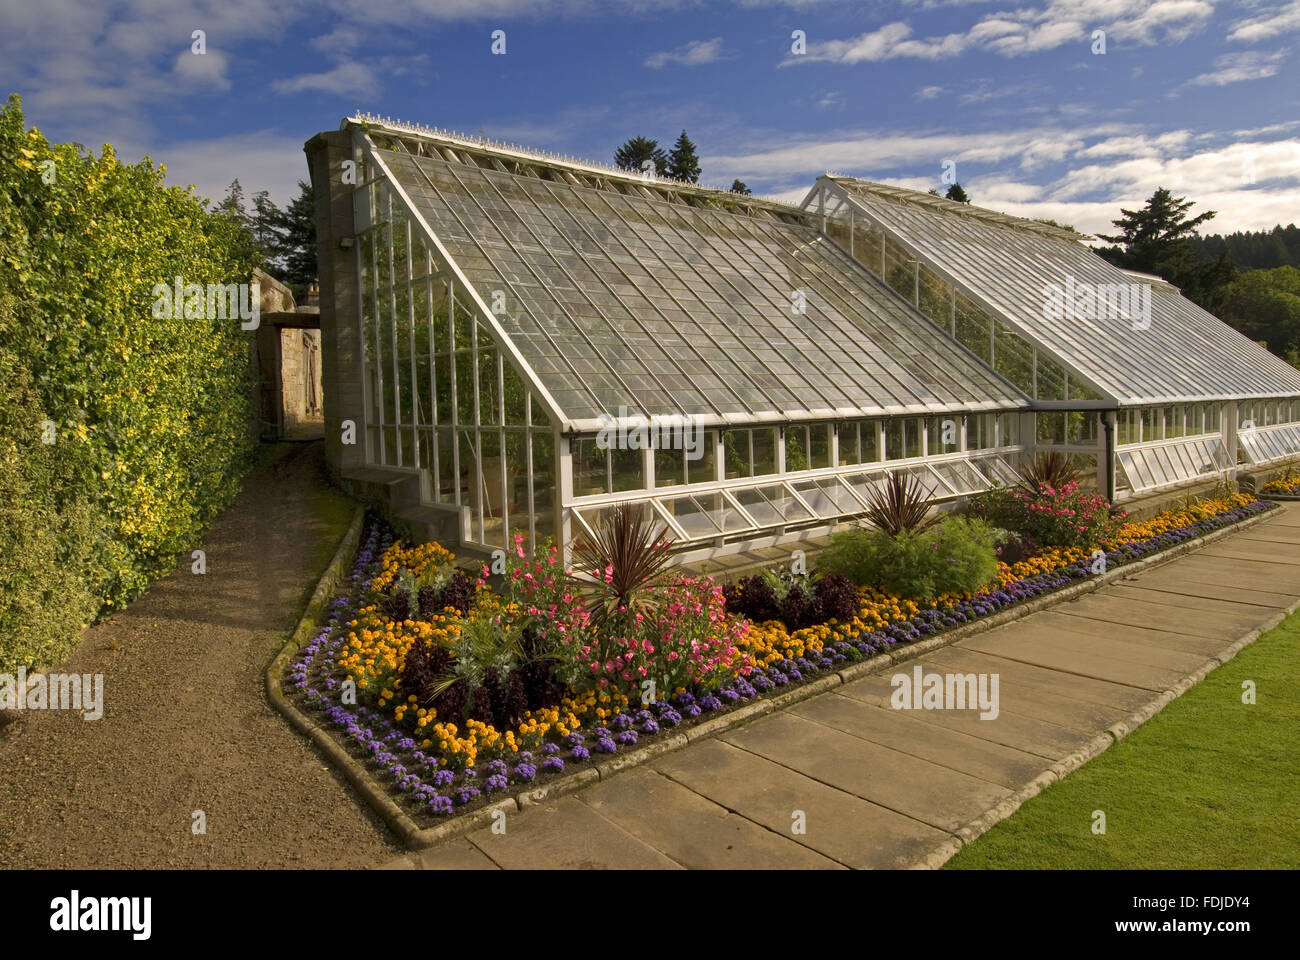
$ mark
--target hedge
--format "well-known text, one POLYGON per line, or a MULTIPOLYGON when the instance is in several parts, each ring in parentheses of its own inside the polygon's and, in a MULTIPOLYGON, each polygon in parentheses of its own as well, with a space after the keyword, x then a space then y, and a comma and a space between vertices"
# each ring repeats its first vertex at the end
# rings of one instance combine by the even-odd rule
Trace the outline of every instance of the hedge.
POLYGON ((15 95, 0 110, 0 370, 5 384, 0 421, 0 672, 57 662, 75 645, 81 627, 96 613, 120 607, 202 542, 203 533, 219 509, 234 497, 253 450, 248 333, 233 319, 154 318, 155 284, 247 282, 252 270, 240 226, 210 210, 191 188, 166 187, 162 166, 120 163, 108 144, 98 156, 74 144, 55 144, 27 126, 15 95))

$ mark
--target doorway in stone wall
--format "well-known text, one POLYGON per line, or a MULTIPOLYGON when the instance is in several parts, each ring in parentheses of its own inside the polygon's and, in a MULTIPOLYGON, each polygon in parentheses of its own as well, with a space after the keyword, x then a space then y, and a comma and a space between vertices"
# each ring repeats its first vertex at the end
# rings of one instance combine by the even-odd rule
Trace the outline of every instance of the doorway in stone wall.
POLYGON ((281 382, 281 437, 287 440, 308 440, 322 438, 324 427, 321 372, 321 338, 319 329, 282 327, 279 330, 279 366, 281 382))

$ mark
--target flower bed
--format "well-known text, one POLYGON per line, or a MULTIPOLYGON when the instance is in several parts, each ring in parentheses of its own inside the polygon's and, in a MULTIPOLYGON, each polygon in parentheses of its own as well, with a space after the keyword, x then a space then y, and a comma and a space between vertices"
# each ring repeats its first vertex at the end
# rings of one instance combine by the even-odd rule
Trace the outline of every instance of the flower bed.
POLYGON ((1300 474, 1291 474, 1288 470, 1287 474, 1269 481, 1260 488, 1260 495, 1276 494, 1290 496, 1300 495, 1300 474))
MULTIPOLYGON (((381 588, 391 588, 400 567, 409 574, 421 557, 448 564, 451 555, 432 547, 405 548, 377 519, 369 518, 354 565, 320 632, 291 660, 285 687, 302 706, 318 712, 358 759, 390 787, 398 803, 420 826, 525 789, 569 771, 779 689, 798 685, 894 646, 921 640, 1095 575, 1271 509, 1273 504, 1238 495, 1165 512, 1147 521, 1127 524, 1097 552, 1071 547, 1055 548, 1013 565, 1001 564, 997 586, 976 596, 944 596, 927 608, 863 588, 859 612, 852 618, 791 631, 779 621, 755 624, 730 618, 720 609, 721 589, 706 578, 670 580, 655 631, 673 621, 707 624, 704 633, 668 631, 668 643, 678 639, 690 669, 683 668, 662 696, 638 701, 635 685, 645 664, 628 650, 614 669, 594 658, 588 677, 566 676, 562 689, 518 669, 519 681, 481 709, 503 711, 519 721, 503 730, 478 718, 453 723, 400 687, 413 650, 454 650, 484 624, 521 624, 531 643, 551 629, 584 652, 572 662, 582 664, 592 640, 586 614, 560 569, 556 554, 515 562, 506 575, 527 586, 502 590, 529 600, 507 603, 480 580, 465 614, 450 606, 427 620, 395 620, 383 613, 381 588), (355 703, 344 696, 351 681, 356 687, 355 703), (546 705, 523 709, 529 700, 546 705)), ((642 648, 652 634, 638 635, 638 650, 666 662, 672 653, 642 648)))

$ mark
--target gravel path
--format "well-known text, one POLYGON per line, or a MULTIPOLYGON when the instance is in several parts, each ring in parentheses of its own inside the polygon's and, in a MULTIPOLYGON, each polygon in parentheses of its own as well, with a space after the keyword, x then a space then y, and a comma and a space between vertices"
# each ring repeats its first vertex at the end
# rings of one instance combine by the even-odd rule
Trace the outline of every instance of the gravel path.
POLYGON ((400 849, 385 828, 265 700, 262 672, 293 627, 332 552, 339 525, 321 515, 332 506, 337 516, 337 495, 325 488, 320 443, 287 446, 247 477, 241 497, 218 518, 206 541, 207 574, 192 575, 188 558, 126 610, 87 630, 83 642, 58 672, 104 674, 104 717, 89 723, 71 711, 27 711, 0 729, 0 867, 78 868, 215 867, 244 868, 369 866, 392 858, 400 849), (194 835, 191 826, 196 809, 206 814, 207 835, 194 835))

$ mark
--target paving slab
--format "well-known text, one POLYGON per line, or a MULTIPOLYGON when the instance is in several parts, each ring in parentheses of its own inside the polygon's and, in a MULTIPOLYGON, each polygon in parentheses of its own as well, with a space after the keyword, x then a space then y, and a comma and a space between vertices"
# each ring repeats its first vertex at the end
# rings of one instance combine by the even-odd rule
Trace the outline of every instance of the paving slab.
POLYGON ((1202 578, 1194 577, 1185 571, 1162 571, 1158 570, 1124 581, 1124 583, 1138 585, 1145 589, 1167 593, 1174 597, 1207 597, 1226 600, 1232 600, 1279 609, 1287 609, 1296 599, 1285 593, 1220 581, 1211 583, 1202 578))
POLYGON ((1167 689, 1184 675, 1175 670, 1116 660, 1095 651, 1088 652, 1048 645, 1037 638, 1011 638, 990 632, 961 641, 961 646, 1061 671, 1144 688, 1157 692, 1167 689))
POLYGON ((925 657, 938 669, 980 673, 998 673, 1007 687, 1023 685, 1053 693, 1126 715, 1150 701, 1152 694, 1150 690, 1063 672, 975 650, 957 644, 938 649, 925 657))
POLYGON ((1139 578, 1132 581, 1107 587, 1105 594, 1152 603, 1223 613, 1247 613, 1254 618, 1266 617, 1275 609, 1289 605, 1285 595, 1260 593, 1256 596, 1254 591, 1243 591, 1240 587, 1222 586, 1213 593, 1221 594, 1216 596, 1207 591, 1208 585, 1183 582, 1178 585, 1168 583, 1163 585, 1139 578))
POLYGON ((495 863, 506 869, 681 869, 679 864, 615 825, 571 795, 549 804, 529 808, 526 812, 506 817, 506 834, 494 834, 490 826, 469 834, 469 840, 495 863))
POLYGON ((684 866, 693 869, 845 869, 842 865, 800 844, 790 837, 759 826, 652 769, 642 767, 609 780, 579 794, 581 800, 629 833, 684 866))
POLYGON ((419 868, 427 870, 497 870, 501 868, 478 848, 465 838, 457 838, 415 854, 414 858, 419 868))
MULTIPOLYGON (((1014 712, 1008 709, 1004 694, 1000 691, 1000 709, 996 717, 984 719, 977 710, 927 709, 900 711, 922 722, 936 725, 1053 761, 1059 760, 1079 749, 1095 735, 1096 731, 1082 731, 1051 721, 1014 712)), ((837 691, 844 696, 860 699, 883 709, 894 710, 889 701, 894 689, 890 684, 888 676, 872 675, 845 685, 837 691)), ((1022 698, 1022 703, 1032 695, 1025 693, 1022 698)), ((934 667, 924 667, 930 672, 934 667)))
POLYGON ((839 789, 949 832, 954 831, 1011 793, 1005 788, 787 713, 771 715, 721 736, 723 740, 839 789))
POLYGON ((942 843, 949 835, 929 825, 805 776, 782 765, 716 739, 706 739, 654 762, 651 766, 668 777, 744 817, 847 866, 859 869, 884 869, 900 867, 942 843), (803 813, 806 833, 792 833, 796 811, 803 813))
POLYGON ((1020 622, 1006 625, 1010 628, 998 634, 1006 640, 1025 640, 1098 655, 1124 662, 1169 669, 1185 673, 1196 669, 1212 654, 1222 649, 1227 641, 1177 634, 1123 624, 1112 624, 1087 615, 1097 608, 1086 607, 1067 614, 1046 611, 1020 622))
MULTIPOLYGON (((1059 726, 1084 736, 1084 742, 1098 731, 1132 712, 1088 702, 1030 685, 1002 682, 1003 671, 994 665, 984 671, 955 669, 936 657, 928 655, 918 662, 925 672, 944 674, 996 674, 999 678, 999 712, 1019 718, 1016 724, 996 725, 994 721, 981 719, 976 723, 963 722, 961 728, 982 739, 1000 743, 1006 741, 1014 748, 1044 756, 1055 756, 1056 750, 1064 748, 1073 749, 1077 739, 1054 729, 1059 726), (1044 727, 1019 721, 1042 721, 1050 726, 1044 727)), ((893 712, 912 712, 895 710, 890 702, 883 698, 886 689, 864 686, 857 690, 872 689, 878 705, 893 712)), ((1144 690, 1142 703, 1149 701, 1153 694, 1144 690)))
POLYGON ((1250 559, 1230 558, 1193 553, 1176 561, 1178 571, 1187 575, 1189 579, 1231 584, 1243 587, 1284 593, 1293 597, 1300 596, 1300 571, 1289 565, 1250 559))
POLYGON ((1247 561, 1277 568, 1300 568, 1300 544, 1287 544, 1277 543, 1269 545, 1267 550, 1261 549, 1260 543, 1242 542, 1231 539, 1209 545, 1204 548, 1204 556, 1247 561))
POLYGON ((1107 594, 1103 596, 1091 595, 1056 606, 1051 612, 1057 616, 1081 616, 1104 622, 1156 629, 1228 642, 1240 632, 1238 625, 1243 622, 1252 622, 1256 618, 1248 617, 1244 618, 1167 606, 1153 609, 1154 605, 1107 594))
POLYGON ((791 713, 850 734, 1014 790, 1033 779, 1043 770, 1043 758, 960 732, 920 721, 907 712, 884 708, 837 694, 826 694, 792 707, 791 713))

